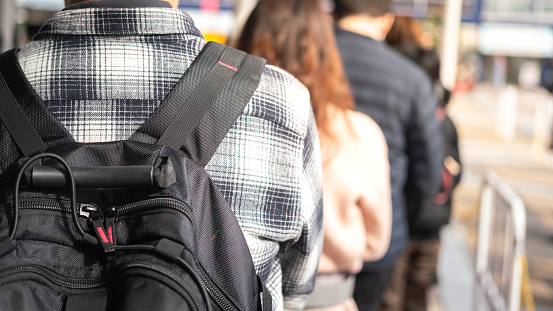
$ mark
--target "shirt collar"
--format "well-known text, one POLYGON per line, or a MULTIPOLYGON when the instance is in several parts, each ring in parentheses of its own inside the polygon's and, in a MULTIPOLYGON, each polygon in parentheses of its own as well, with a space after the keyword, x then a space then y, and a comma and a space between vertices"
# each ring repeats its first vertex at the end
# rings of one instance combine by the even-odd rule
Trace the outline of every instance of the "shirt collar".
POLYGON ((139 0, 127 1, 106 0, 102 1, 87 1, 70 6, 56 14, 44 24, 35 39, 39 39, 43 35, 150 35, 187 34, 201 36, 200 31, 195 27, 192 18, 184 11, 172 8, 167 2, 156 0, 139 0), (134 4, 128 7, 123 3, 134 4))
POLYGON ((112 0, 97 0, 93 1, 86 1, 74 4, 63 9, 63 11, 78 9, 89 8, 127 8, 162 7, 171 8, 171 5, 167 2, 159 0, 134 0, 130 1, 112 0))

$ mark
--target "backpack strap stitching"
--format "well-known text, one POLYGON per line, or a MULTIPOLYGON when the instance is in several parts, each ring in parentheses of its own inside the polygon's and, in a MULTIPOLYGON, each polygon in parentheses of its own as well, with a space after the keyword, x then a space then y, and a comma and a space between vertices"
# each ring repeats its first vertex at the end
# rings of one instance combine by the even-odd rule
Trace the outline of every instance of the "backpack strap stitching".
POLYGON ((28 156, 46 149, 46 146, 37 132, 23 111, 10 90, 2 74, 0 72, 0 118, 4 124, 24 156, 28 156))

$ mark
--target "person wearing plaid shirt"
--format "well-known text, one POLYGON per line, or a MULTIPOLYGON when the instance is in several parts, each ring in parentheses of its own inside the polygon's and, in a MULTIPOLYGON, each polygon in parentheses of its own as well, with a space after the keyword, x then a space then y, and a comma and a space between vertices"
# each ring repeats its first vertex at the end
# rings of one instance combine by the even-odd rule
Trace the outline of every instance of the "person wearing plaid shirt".
MULTIPOLYGON (((68 6, 45 23, 34 39, 19 50, 18 59, 22 70, 49 110, 70 132, 77 142, 102 142, 126 139, 146 120, 177 82, 206 43, 190 16, 186 12, 176 9, 179 1, 166 2, 155 0, 119 1, 115 0, 85 1, 65 1, 68 6)), ((309 94, 305 87, 288 73, 272 66, 266 66, 259 85, 242 114, 226 136, 206 169, 231 206, 246 237, 257 272, 272 293, 274 310, 301 310, 313 288, 318 261, 322 246, 322 179, 318 135, 310 104, 309 94)))

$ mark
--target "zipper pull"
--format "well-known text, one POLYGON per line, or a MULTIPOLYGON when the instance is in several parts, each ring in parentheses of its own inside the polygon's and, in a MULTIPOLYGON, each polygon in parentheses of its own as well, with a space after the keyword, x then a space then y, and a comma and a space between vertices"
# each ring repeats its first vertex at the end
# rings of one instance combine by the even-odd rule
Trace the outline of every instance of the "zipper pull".
POLYGON ((112 245, 112 246, 116 246, 115 233, 114 235, 115 227, 115 221, 117 220, 118 214, 118 210, 116 207, 112 207, 104 211, 105 221, 105 226, 107 230, 107 232, 108 238, 112 245))
POLYGON ((80 204, 79 212, 79 216, 89 219, 90 219, 90 215, 98 210, 98 208, 90 204, 80 204))
POLYGON ((108 237, 107 231, 104 225, 105 216, 102 210, 90 204, 81 204, 80 211, 80 215, 84 217, 88 218, 94 229, 95 234, 103 248, 105 252, 113 252, 114 248, 113 244, 108 237))

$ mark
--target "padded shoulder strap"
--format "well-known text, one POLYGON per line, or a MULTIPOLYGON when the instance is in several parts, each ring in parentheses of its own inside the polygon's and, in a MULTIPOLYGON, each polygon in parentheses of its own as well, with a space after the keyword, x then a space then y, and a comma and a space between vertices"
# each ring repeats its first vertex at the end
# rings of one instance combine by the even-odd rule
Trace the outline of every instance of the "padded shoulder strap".
POLYGON ((75 141, 66 128, 53 115, 44 104, 41 98, 26 78, 21 68, 17 57, 16 50, 10 50, 0 55, 0 64, 1 86, 0 113, 2 124, 6 127, 0 130, 7 130, 13 141, 3 147, 8 149, 0 150, 0 157, 4 159, 9 155, 17 154, 17 158, 22 155, 27 156, 39 152, 56 145, 75 141))
POLYGON ((144 134, 151 137, 159 137, 157 144, 170 146, 175 149, 181 149, 187 153, 190 158, 204 166, 208 163, 223 139, 236 120, 242 113, 258 85, 265 65, 265 60, 238 50, 213 42, 208 42, 183 77, 160 105, 156 111, 133 136, 137 138, 144 134))
MULTIPOLYGON (((23 155, 27 156, 45 150, 46 146, 18 103, 7 84, 5 79, 0 71, 0 119, 3 123, 19 148, 23 155)), ((15 55, 15 50, 7 51, 0 59, 5 61, 10 53, 15 55)), ((2 62, 0 62, 0 66, 2 66, 2 62)))
MULTIPOLYGON (((182 107, 158 141, 157 143, 161 145, 166 145, 176 149, 179 149, 189 134, 199 123, 204 114, 215 101, 223 89, 235 74, 246 54, 245 52, 233 49, 224 46, 222 52, 217 62, 210 64, 211 68, 198 85, 182 107)), ((218 55, 221 47, 219 47, 210 42, 206 45, 205 50, 200 56, 204 57, 215 54, 218 55)), ((166 100, 179 100, 180 94, 171 92, 166 100)))

